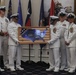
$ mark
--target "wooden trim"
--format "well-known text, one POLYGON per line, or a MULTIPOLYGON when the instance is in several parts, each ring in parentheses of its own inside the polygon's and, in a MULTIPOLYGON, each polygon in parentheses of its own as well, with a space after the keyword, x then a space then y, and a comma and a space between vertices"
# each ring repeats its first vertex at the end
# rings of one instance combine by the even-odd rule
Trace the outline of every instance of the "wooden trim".
POLYGON ((19 28, 18 29, 18 39, 20 44, 46 44, 48 40, 50 40, 51 39, 50 34, 50 28, 48 27, 21 27, 19 28), (29 29, 37 29, 41 31, 45 30, 47 28, 48 29, 46 33, 46 36, 44 38, 45 41, 41 40, 37 40, 33 42, 24 38, 19 34, 22 32, 20 32, 22 28, 29 29))
POLYGON ((76 0, 74 0, 74 12, 76 16, 76 0))

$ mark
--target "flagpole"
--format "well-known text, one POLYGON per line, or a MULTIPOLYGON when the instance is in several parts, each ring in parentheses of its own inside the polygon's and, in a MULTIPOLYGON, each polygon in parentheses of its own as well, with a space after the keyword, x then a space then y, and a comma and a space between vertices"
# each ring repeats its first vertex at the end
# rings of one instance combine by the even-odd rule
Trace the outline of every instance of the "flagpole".
POLYGON ((42 60, 42 46, 40 49, 40 63, 42 60))
POLYGON ((31 50, 30 52, 31 48, 30 43, 29 45, 29 64, 30 62, 30 56, 31 56, 30 54, 31 50))

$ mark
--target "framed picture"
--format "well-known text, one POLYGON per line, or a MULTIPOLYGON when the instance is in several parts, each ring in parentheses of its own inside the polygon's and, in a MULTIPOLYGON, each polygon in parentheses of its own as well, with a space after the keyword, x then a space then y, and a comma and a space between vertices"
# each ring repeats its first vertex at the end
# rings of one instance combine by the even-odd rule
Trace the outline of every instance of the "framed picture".
POLYGON ((50 28, 48 27, 20 27, 18 30, 18 35, 19 43, 22 44, 43 44, 47 43, 47 41, 51 39, 50 32, 50 28))

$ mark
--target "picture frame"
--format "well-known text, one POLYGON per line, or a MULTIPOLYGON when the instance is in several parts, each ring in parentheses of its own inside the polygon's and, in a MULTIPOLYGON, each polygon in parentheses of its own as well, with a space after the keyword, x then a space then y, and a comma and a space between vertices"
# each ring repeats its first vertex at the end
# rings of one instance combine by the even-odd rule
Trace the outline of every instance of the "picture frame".
POLYGON ((24 27, 19 27, 18 30, 18 39, 20 44, 46 44, 48 40, 49 41, 51 39, 50 32, 50 27, 24 27), (47 28, 47 30, 44 38, 43 37, 44 41, 42 40, 38 40, 32 41, 22 37, 21 34, 21 30, 24 28, 26 30, 31 29, 40 30, 41 31, 46 30, 46 28, 47 28))

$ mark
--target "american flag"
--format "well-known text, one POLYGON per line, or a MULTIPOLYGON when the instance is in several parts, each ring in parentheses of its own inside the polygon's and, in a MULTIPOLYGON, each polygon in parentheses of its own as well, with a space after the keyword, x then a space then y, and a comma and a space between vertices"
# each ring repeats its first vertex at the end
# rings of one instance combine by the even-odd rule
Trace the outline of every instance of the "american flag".
POLYGON ((24 28, 22 28, 21 31, 21 35, 23 35, 25 33, 26 29, 24 28))

